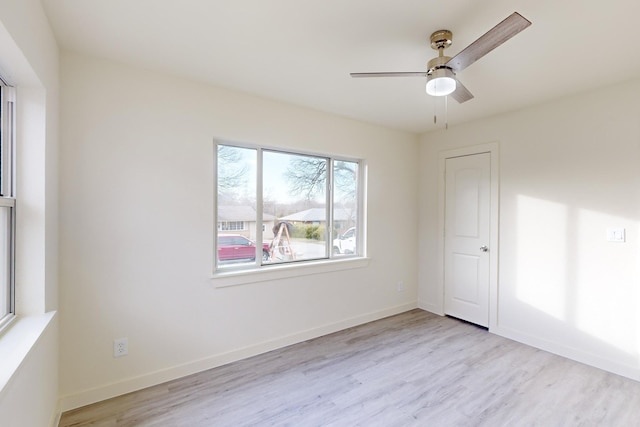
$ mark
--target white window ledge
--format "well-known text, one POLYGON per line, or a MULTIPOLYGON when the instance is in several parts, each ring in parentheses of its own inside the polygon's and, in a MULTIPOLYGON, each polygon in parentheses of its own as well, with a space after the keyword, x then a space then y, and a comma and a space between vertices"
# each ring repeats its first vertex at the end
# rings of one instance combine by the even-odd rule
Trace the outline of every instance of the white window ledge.
POLYGON ((54 317, 56 312, 56 311, 38 315, 19 317, 0 335, 0 359, 2 362, 0 365, 0 396, 3 394, 6 387, 19 369, 21 365, 44 332, 54 317))
POLYGON ((223 271, 218 271, 212 275, 213 283, 216 288, 276 280, 285 278, 305 276, 365 267, 369 266, 369 258, 361 257, 352 257, 354 258, 311 261, 306 261, 298 263, 291 263, 265 266, 258 268, 223 271))

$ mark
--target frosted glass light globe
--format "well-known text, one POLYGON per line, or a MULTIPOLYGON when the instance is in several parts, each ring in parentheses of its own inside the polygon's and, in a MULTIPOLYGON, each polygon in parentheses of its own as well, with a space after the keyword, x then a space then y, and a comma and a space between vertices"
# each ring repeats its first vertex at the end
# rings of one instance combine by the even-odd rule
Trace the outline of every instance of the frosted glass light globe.
POLYGON ((448 95, 455 91, 456 87, 456 81, 453 72, 450 70, 445 68, 435 69, 432 74, 427 77, 426 91, 429 95, 436 96, 443 96, 448 95))

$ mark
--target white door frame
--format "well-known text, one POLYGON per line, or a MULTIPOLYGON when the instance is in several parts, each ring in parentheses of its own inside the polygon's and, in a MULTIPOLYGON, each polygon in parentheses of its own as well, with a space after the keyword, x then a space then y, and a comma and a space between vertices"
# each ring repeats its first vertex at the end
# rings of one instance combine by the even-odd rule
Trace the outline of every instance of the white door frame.
POLYGON ((498 329, 498 293, 499 215, 499 146, 497 142, 483 144, 462 148, 440 151, 438 157, 438 251, 437 255, 438 275, 438 283, 440 287, 438 306, 441 314, 444 315, 444 302, 445 284, 444 277, 445 241, 444 237, 445 225, 445 194, 446 186, 445 181, 446 159, 477 154, 490 153, 491 160, 490 165, 491 180, 490 187, 490 216, 489 265, 489 330, 498 329))

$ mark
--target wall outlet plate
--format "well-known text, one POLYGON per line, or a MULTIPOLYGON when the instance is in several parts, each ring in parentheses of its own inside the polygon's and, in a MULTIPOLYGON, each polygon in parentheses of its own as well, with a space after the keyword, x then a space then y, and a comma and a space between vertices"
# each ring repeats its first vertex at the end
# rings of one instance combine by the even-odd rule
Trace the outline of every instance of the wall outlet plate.
POLYGON ((607 241, 614 242, 625 242, 626 238, 625 234, 625 228, 608 228, 607 231, 607 241))
POLYGON ((125 338, 121 338, 117 339, 114 340, 114 344, 113 351, 114 357, 119 357, 124 356, 128 354, 128 340, 125 336, 125 338))

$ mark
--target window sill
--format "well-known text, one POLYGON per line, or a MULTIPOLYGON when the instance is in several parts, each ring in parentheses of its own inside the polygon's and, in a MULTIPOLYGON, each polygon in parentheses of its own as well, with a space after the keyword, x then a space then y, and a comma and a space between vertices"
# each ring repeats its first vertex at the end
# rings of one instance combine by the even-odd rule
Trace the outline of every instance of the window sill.
POLYGON ((7 327, 0 337, 0 360, 2 360, 0 367, 0 397, 4 391, 6 387, 19 369, 21 365, 55 316, 55 312, 51 312, 39 315, 19 317, 7 327))
POLYGON ((355 258, 342 259, 322 260, 314 262, 307 262, 296 264, 284 264, 258 268, 240 270, 216 272, 212 276, 214 287, 219 288, 283 279, 285 278, 305 276, 365 267, 369 266, 369 258, 363 257, 353 257, 355 258))

